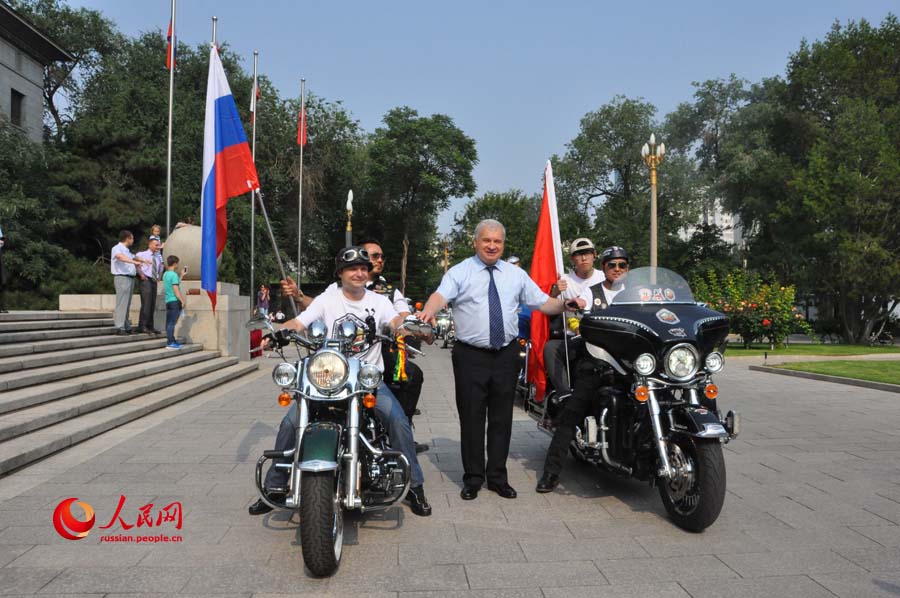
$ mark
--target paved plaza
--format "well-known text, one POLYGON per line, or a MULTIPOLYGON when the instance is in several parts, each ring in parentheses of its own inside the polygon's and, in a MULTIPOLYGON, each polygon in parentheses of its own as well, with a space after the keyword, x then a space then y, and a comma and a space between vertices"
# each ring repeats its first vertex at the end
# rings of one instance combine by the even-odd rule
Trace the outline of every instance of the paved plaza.
POLYGON ((569 460, 557 493, 540 495, 533 492, 549 439, 517 408, 509 466, 511 482, 520 498, 507 501, 485 490, 471 503, 460 500, 461 466, 449 351, 432 347, 420 362, 427 376, 421 415, 416 418, 416 439, 433 447, 420 457, 434 516, 419 519, 405 506, 346 519, 344 561, 334 578, 311 579, 302 567, 297 520, 282 512, 251 518, 245 508, 256 498, 251 477, 258 454, 271 446, 282 414, 266 362, 257 374, 196 397, 88 441, 0 481, 0 595, 79 596, 448 596, 698 598, 900 596, 900 398, 897 394, 747 371, 747 361, 732 359, 718 378, 722 406, 742 411, 743 435, 727 446, 728 492, 722 515, 714 526, 701 535, 682 532, 667 520, 656 490, 636 481, 619 479, 569 460), (54 508, 69 497, 92 505, 97 523, 83 540, 65 540, 53 529, 54 508), (151 503, 154 516, 175 501, 183 505, 183 527, 150 518, 157 527, 136 527, 143 506, 151 503), (135 534, 181 534, 183 543, 101 543, 103 534, 135 534), (121 495, 126 499, 118 521, 112 521, 121 495))

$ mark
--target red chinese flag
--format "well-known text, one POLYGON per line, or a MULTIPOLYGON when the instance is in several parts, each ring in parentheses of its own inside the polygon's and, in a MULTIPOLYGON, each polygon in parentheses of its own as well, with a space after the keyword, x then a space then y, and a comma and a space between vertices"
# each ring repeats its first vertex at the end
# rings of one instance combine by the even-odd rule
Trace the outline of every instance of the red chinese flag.
MULTIPOLYGON (((549 293, 550 287, 558 280, 563 269, 554 184, 551 165, 548 160, 545 170, 543 199, 539 218, 531 267, 530 276, 543 291, 549 293)), ((532 347, 529 362, 528 380, 535 384, 535 396, 537 401, 543 401, 546 388, 546 380, 543 353, 544 346, 549 337, 549 326, 548 317, 535 309, 531 315, 531 337, 532 347)))
POLYGON ((305 108, 302 108, 298 118, 297 145, 305 146, 307 142, 307 125, 305 112, 305 108))
POLYGON ((171 20, 168 27, 167 38, 166 65, 167 70, 171 70, 174 66, 175 58, 173 51, 174 38, 173 33, 173 28, 171 20))

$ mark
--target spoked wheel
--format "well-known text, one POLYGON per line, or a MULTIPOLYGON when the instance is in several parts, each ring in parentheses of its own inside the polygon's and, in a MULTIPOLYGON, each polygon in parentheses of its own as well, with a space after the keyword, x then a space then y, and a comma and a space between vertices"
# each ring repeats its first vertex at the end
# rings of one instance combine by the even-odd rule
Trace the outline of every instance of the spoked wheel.
POLYGON ((313 575, 322 577, 333 574, 337 569, 341 560, 343 540, 343 514, 338 483, 339 477, 333 470, 323 472, 304 472, 301 477, 301 543, 304 563, 313 575))
POLYGON ((723 507, 726 485, 726 472, 721 445, 718 440, 710 441, 696 440, 679 436, 668 442, 668 457, 674 474, 671 480, 659 477, 659 490, 662 501, 669 515, 678 526, 689 531, 700 532, 714 523, 723 507))

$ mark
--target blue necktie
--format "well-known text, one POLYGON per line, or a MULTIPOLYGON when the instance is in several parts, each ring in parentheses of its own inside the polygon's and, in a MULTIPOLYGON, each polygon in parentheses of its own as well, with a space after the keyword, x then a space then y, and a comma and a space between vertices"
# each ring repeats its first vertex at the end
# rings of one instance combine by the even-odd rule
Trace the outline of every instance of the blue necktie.
POLYGON ((496 350, 503 347, 505 340, 504 322, 501 303, 498 291, 495 282, 493 274, 497 266, 487 266, 490 277, 488 293, 489 307, 490 347, 496 350))

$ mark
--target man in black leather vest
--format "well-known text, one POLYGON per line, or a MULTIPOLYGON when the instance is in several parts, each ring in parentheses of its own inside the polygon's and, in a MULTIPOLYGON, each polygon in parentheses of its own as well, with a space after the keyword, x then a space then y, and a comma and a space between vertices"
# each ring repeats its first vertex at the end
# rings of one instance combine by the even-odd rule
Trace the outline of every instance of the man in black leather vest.
MULTIPOLYGON (((574 392, 564 405, 546 457, 543 474, 535 490, 540 493, 551 492, 559 483, 559 475, 562 469, 568 447, 575 437, 575 426, 590 414, 599 387, 604 386, 605 379, 611 375, 611 367, 599 361, 586 357, 578 360, 575 366, 574 392)), ((603 251, 602 259, 605 281, 587 288, 580 297, 592 312, 606 309, 613 298, 623 287, 617 280, 627 273, 629 266, 627 253, 622 247, 613 246, 603 251)))

